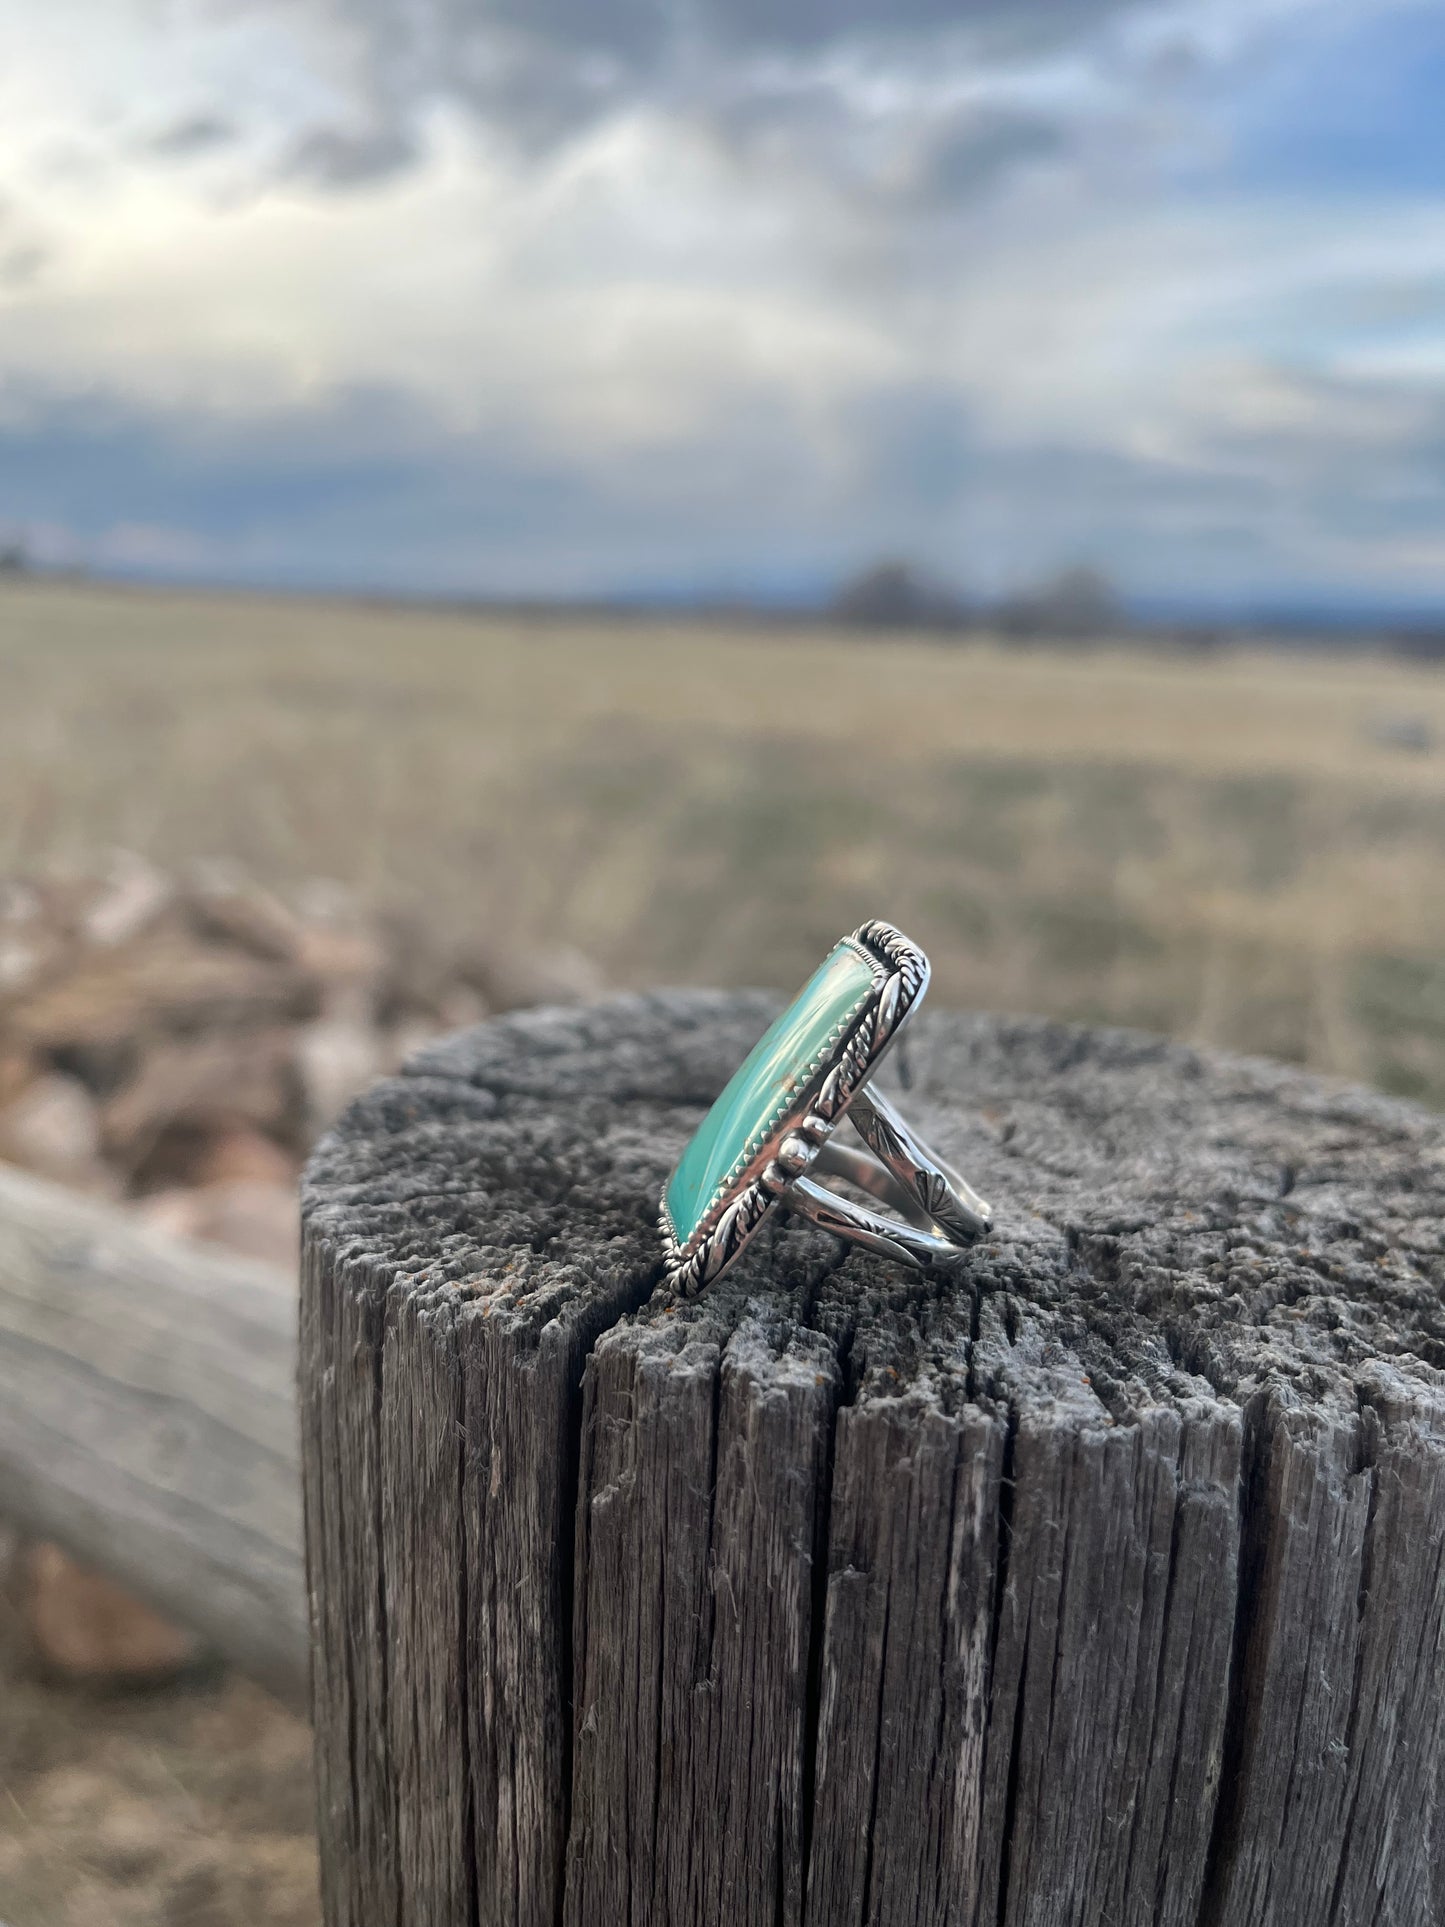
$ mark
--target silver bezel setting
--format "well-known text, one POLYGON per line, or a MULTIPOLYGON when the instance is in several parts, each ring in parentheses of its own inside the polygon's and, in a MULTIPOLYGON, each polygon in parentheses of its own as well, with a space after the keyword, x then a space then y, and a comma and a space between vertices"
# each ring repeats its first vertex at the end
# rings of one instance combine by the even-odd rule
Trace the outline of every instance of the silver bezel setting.
POLYGON ((871 1076, 927 986, 931 969, 926 955, 890 924, 874 919, 863 924, 847 940, 872 964, 874 981, 855 1019, 805 1086, 796 1103, 777 1119, 746 1164, 724 1183, 689 1240, 679 1244, 665 1202, 659 1216, 664 1247, 666 1287, 676 1296, 691 1297, 718 1278, 828 1141, 854 1096, 871 1076))

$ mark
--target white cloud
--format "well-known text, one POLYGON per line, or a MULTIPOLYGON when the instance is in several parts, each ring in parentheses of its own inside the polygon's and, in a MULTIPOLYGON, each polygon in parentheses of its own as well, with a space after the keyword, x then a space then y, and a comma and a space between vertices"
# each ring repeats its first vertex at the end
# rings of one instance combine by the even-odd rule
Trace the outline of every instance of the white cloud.
POLYGON ((0 297, 0 363, 11 381, 53 390, 78 381, 132 400, 242 410, 310 400, 329 388, 372 386, 401 390, 459 427, 528 416, 542 439, 569 437, 601 458, 613 443, 701 433, 744 391, 774 391, 807 412, 838 389, 889 375, 895 351, 876 326, 832 305, 798 258, 796 224, 784 204, 738 200, 722 157, 688 130, 640 114, 605 127, 543 168, 522 169, 454 121, 437 120, 426 161, 358 196, 336 197, 280 180, 219 206, 204 183, 145 158, 116 166, 96 180, 51 183, 35 222, 53 253, 48 272, 0 297))

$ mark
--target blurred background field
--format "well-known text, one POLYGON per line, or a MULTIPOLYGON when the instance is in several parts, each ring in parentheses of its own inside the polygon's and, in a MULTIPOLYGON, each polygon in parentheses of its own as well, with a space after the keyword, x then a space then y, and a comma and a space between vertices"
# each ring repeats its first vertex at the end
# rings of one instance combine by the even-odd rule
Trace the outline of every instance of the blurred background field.
POLYGON ((1135 1025, 1295 1060, 1438 1103, 1445 1095, 1445 675, 1378 654, 1225 647, 1198 653, 1141 642, 1035 645, 696 618, 513 615, 346 602, 17 582, 0 590, 0 874, 86 861, 116 844, 167 865, 225 854, 274 887, 335 878, 371 909, 410 918, 444 954, 509 944, 522 952, 578 953, 599 984, 794 982, 838 931, 873 913, 891 916, 932 951, 940 1000, 1135 1025))

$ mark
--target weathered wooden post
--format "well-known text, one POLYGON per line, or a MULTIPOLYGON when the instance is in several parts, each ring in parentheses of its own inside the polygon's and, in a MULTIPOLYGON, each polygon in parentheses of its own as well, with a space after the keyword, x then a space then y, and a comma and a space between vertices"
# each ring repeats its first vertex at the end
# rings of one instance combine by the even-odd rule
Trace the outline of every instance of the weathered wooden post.
POLYGON ((997 1231, 947 1287, 850 1255, 813 1229, 768 1230, 718 1288, 680 1309, 656 1301, 655 1199, 672 1155, 768 1017, 767 999, 686 994, 514 1017, 435 1047, 358 1104, 312 1160, 307 1197, 301 1379, 315 1710, 327 1927, 792 1927, 1155 1927, 1427 1927, 1445 1917, 1445 1126, 1417 1109, 1287 1071, 1121 1034, 925 1012, 912 1035, 910 1112, 996 1203, 997 1231))

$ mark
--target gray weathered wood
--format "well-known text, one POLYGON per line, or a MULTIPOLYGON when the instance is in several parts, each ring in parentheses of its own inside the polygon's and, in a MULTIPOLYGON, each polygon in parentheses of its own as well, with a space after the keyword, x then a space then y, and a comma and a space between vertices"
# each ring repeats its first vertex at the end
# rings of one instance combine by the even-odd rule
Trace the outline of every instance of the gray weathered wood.
POLYGON ((358 1104, 313 1159, 305 1202, 302 1416, 326 1917, 332 1927, 736 1925, 740 1927, 1424 1927, 1445 1917, 1445 1127, 1420 1110, 1290 1072, 1117 1032, 925 1013, 910 1044, 912 1114, 997 1205, 996 1231, 950 1284, 891 1270, 804 1227, 770 1227, 721 1286, 680 1308, 656 1299, 655 1199, 670 1159, 773 1008, 767 998, 690 993, 633 998, 585 1011, 523 1013, 432 1048, 358 1104))
POLYGON ((137 1225, 119 1210, 0 1165, 0 1516, 61 1543, 206 1639, 222 1655, 289 1697, 304 1698, 307 1658, 294 1382, 296 1289, 292 1275, 276 1267, 174 1240, 137 1225))

